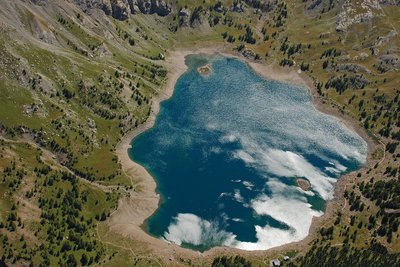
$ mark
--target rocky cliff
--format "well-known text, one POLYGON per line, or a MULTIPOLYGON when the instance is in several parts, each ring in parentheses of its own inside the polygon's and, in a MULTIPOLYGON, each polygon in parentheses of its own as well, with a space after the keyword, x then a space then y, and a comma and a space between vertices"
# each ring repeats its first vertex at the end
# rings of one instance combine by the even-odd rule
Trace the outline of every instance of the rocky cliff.
MULTIPOLYGON (((151 14, 156 14, 162 16, 168 15, 171 11, 171 7, 163 0, 73 0, 84 12, 89 12, 93 9, 99 9, 103 10, 106 14, 111 16, 119 20, 123 20, 127 19, 130 15, 138 13, 151 14)), ((46 5, 49 0, 31 0, 34 4, 39 5, 46 5)))

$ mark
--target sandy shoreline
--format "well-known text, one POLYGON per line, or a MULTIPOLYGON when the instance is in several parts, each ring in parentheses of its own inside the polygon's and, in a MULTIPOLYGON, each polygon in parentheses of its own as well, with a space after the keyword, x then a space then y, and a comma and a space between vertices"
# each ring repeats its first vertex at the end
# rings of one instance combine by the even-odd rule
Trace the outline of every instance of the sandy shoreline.
MULTIPOLYGON (((137 186, 130 194, 130 197, 122 197, 116 210, 109 219, 110 230, 146 245, 148 249, 159 257, 171 263, 178 263, 181 257, 201 260, 205 257, 223 253, 228 254, 234 253, 244 255, 265 256, 265 251, 244 251, 232 248, 218 247, 201 253, 180 247, 151 236, 142 229, 143 224, 155 211, 158 207, 160 198, 156 191, 156 183, 151 175, 140 165, 132 161, 127 152, 133 138, 153 126, 157 115, 160 109, 160 103, 172 96, 176 81, 188 68, 185 63, 185 57, 190 54, 220 54, 245 60, 254 71, 265 78, 303 85, 309 89, 315 108, 324 113, 332 115, 338 118, 349 128, 357 132, 368 144, 368 158, 365 168, 371 165, 371 154, 375 149, 375 144, 365 131, 359 126, 358 122, 343 114, 335 107, 327 106, 317 93, 312 81, 307 75, 298 73, 295 69, 282 68, 275 65, 268 65, 246 60, 238 54, 228 51, 223 47, 200 49, 185 49, 173 51, 166 57, 165 66, 168 70, 167 82, 161 87, 158 95, 152 101, 152 111, 147 121, 125 136, 116 148, 116 153, 122 165, 123 170, 137 186)), ((273 252, 292 249, 304 249, 313 238, 318 228, 322 226, 328 219, 332 217, 336 210, 344 205, 343 193, 346 185, 356 177, 355 173, 350 173, 341 177, 336 183, 334 199, 328 202, 324 215, 318 218, 314 217, 307 237, 301 241, 269 249, 268 252, 273 252)))

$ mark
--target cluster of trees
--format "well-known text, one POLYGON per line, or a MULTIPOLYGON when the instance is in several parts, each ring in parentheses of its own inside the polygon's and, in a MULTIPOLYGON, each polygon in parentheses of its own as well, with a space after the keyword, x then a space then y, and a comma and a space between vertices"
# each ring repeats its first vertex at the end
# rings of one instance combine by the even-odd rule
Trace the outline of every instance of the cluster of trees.
POLYGON ((278 5, 278 15, 275 19, 275 27, 281 27, 283 26, 288 15, 287 9, 287 5, 283 1, 279 4, 278 5))
POLYGON ((225 32, 223 33, 222 34, 223 39, 227 39, 228 42, 233 43, 234 43, 236 39, 235 38, 234 36, 229 34, 229 36, 227 32, 225 32))
POLYGON ((343 74, 343 75, 331 77, 326 83, 325 86, 326 89, 333 88, 340 94, 342 93, 349 88, 356 89, 363 89, 369 82, 366 78, 361 75, 356 75, 348 76, 347 74, 343 74))
POLYGON ((353 190, 350 194, 348 190, 346 190, 344 194, 344 197, 348 200, 350 207, 350 211, 363 211, 365 207, 365 205, 361 200, 361 198, 358 194, 357 196, 353 190))
MULTIPOLYGON (((99 262, 104 252, 101 245, 92 235, 95 224, 95 219, 104 220, 106 210, 106 206, 101 214, 97 214, 84 212, 85 206, 87 207, 89 199, 96 199, 98 195, 94 195, 88 191, 82 191, 77 177, 64 171, 54 171, 45 166, 34 169, 37 176, 34 188, 24 195, 33 202, 36 197, 41 210, 40 219, 38 228, 29 228, 34 231, 34 236, 42 236, 42 242, 29 248, 22 235, 18 242, 9 243, 7 234, 0 234, 0 240, 2 240, 3 247, 0 251, 2 259, 14 263, 23 260, 30 262, 36 257, 40 257, 41 266, 49 266, 51 262, 50 258, 57 259, 59 265, 75 266, 79 263, 84 266, 99 262), (80 254, 79 258, 75 257, 80 254)), ((17 214, 16 206, 14 204, 12 209, 5 221, 0 221, 0 228, 4 228, 9 232, 15 232, 18 228, 25 228, 17 214)))
POLYGON ((227 257, 229 256, 216 257, 213 261, 211 266, 214 267, 250 267, 252 266, 251 262, 245 259, 244 257, 240 256, 237 255, 237 256, 232 257, 234 256, 227 257))
POLYGON ((133 46, 135 45, 135 41, 132 35, 131 35, 127 32, 126 31, 121 29, 118 27, 116 27, 116 29, 118 36, 124 40, 127 40, 130 45, 133 46))
POLYGON ((320 59, 325 58, 333 57, 337 57, 341 55, 342 53, 341 51, 336 49, 337 48, 330 48, 326 50, 321 54, 320 59))
POLYGON ((242 41, 243 41, 250 44, 255 44, 256 42, 256 38, 255 40, 254 34, 250 26, 247 26, 245 32, 245 34, 240 36, 239 35, 239 40, 242 41))
MULTIPOLYGON (((252 0, 244 0, 245 3, 251 7, 256 8, 254 9, 259 9, 264 12, 268 12, 274 9, 274 3, 271 1, 252 0)), ((238 3, 238 1, 237 0, 233 3, 238 3)))
POLYGON ((67 28, 71 29, 73 25, 72 23, 73 23, 72 21, 60 15, 59 14, 57 21, 67 28))
POLYGON ((362 249, 356 248, 346 244, 340 247, 333 247, 328 244, 323 246, 318 244, 312 247, 307 254, 288 264, 288 266, 294 267, 297 266, 321 267, 328 266, 352 266, 356 267, 373 266, 377 267, 398 266, 400 263, 400 254, 389 254, 385 246, 382 245, 375 240, 373 240, 368 248, 362 249))
POLYGON ((376 205, 380 208, 379 212, 375 215, 371 215, 369 219, 371 226, 375 227, 377 219, 380 219, 380 226, 377 231, 378 236, 386 236, 389 243, 391 242, 393 234, 397 232, 399 228, 400 220, 398 215, 400 212, 400 181, 397 179, 393 179, 381 180, 374 182, 374 179, 371 179, 368 183, 360 182, 359 188, 363 196, 368 199, 375 202, 376 205))
POLYGON ((15 161, 13 161, 11 166, 8 166, 4 168, 3 173, 2 182, 6 184, 8 188, 11 192, 15 192, 19 187, 24 177, 27 173, 25 169, 17 169, 15 163, 15 161))
POLYGON ((311 64, 307 63, 302 62, 300 65, 300 69, 303 71, 309 71, 310 67, 310 65, 311 64))
POLYGON ((302 47, 302 44, 296 44, 290 45, 288 38, 287 36, 283 41, 280 47, 280 51, 282 51, 284 55, 285 54, 287 53, 288 58, 289 57, 296 53, 300 51, 302 47))
POLYGON ((67 30, 72 31, 79 31, 81 36, 85 39, 83 41, 82 39, 82 44, 80 45, 75 44, 72 40, 67 40, 67 45, 69 46, 75 51, 87 57, 89 56, 89 52, 81 47, 83 44, 83 46, 87 46, 91 51, 95 51, 100 45, 100 44, 97 40, 93 38, 87 33, 80 28, 74 21, 59 14, 58 17, 57 21, 64 26, 67 30))

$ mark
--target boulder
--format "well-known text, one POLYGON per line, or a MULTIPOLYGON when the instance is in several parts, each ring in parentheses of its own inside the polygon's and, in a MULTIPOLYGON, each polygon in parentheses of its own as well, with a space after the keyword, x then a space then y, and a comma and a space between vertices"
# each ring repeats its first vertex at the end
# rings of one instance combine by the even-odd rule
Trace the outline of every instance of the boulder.
POLYGON ((246 48, 242 50, 241 53, 244 57, 248 59, 255 60, 256 58, 256 53, 250 49, 248 48, 246 48))
POLYGON ((128 18, 131 12, 129 4, 127 0, 110 0, 112 12, 112 16, 117 19, 122 20, 124 20, 128 18))
POLYGON ((239 13, 245 12, 245 9, 243 4, 239 2, 237 2, 233 4, 231 8, 231 11, 239 13))
POLYGON ((169 6, 165 1, 161 0, 153 0, 152 3, 152 13, 155 13, 160 16, 166 16, 171 12, 171 8, 169 6))
POLYGON ((214 5, 214 10, 219 13, 224 13, 224 8, 221 2, 216 2, 218 3, 214 5))
POLYGON ((128 3, 130 8, 131 14, 134 14, 141 13, 141 12, 138 6, 138 1, 136 0, 128 0, 128 3))
POLYGON ((152 1, 150 0, 140 0, 136 1, 137 3, 137 5, 140 11, 145 14, 150 14, 152 10, 152 1))
POLYGON ((110 2, 110 0, 105 0, 101 1, 103 2, 102 8, 101 8, 105 13, 107 15, 112 15, 112 6, 110 2))

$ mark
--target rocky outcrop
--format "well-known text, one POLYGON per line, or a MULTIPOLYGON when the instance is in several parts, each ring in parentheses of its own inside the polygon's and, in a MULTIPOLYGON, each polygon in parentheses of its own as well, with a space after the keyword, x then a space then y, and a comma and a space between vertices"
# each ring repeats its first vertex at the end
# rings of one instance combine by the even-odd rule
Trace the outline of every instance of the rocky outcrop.
POLYGON ((131 11, 128 1, 129 0, 110 0, 111 8, 111 15, 115 18, 120 20, 124 20, 128 18, 131 11))
POLYGON ((43 24, 35 15, 32 20, 31 27, 32 35, 43 42, 44 42, 48 44, 54 44, 58 43, 58 42, 54 34, 54 30, 52 27, 48 27, 48 25, 43 24))
POLYGON ((256 54, 254 51, 248 48, 244 48, 241 52, 241 53, 244 57, 248 59, 255 60, 257 55, 256 54))
POLYGON ((351 26, 355 24, 367 23, 377 16, 382 15, 381 8, 378 0, 360 0, 356 1, 346 0, 343 5, 340 13, 337 17, 336 26, 336 30, 340 32, 345 32, 351 26))
POLYGON ((379 47, 386 44, 390 42, 390 40, 397 36, 397 32, 395 30, 391 30, 389 33, 384 36, 379 36, 374 45, 374 47, 379 47))
MULTIPOLYGON (((271 11, 276 7, 278 2, 274 0, 265 0, 261 1, 247 0, 242 0, 250 7, 256 9, 257 12, 267 12, 271 11)), ((239 0, 238 2, 240 2, 239 0)))
POLYGON ((372 73, 369 69, 361 65, 353 63, 346 63, 344 64, 336 64, 336 65, 332 67, 331 71, 344 72, 358 73, 362 72, 371 75, 372 73))
POLYGON ((152 2, 152 11, 158 15, 160 16, 164 16, 168 15, 171 11, 171 8, 165 1, 161 0, 156 0, 152 2))
POLYGON ((170 6, 163 0, 131 0, 132 4, 134 10, 138 10, 142 13, 147 14, 154 14, 154 13, 161 16, 165 16, 169 14, 171 10, 170 6))
POLYGON ((34 4, 39 6, 43 6, 47 5, 48 1, 49 0, 31 0, 34 4))
POLYGON ((186 8, 182 8, 179 12, 178 14, 179 16, 179 22, 180 26, 189 26, 190 24, 190 20, 191 14, 190 10, 186 8))
POLYGON ((217 2, 214 6, 214 10, 219 13, 223 13, 225 12, 223 4, 221 2, 217 2))
POLYGON ((381 5, 389 5, 400 6, 400 0, 381 0, 379 1, 381 5))
POLYGON ((183 8, 180 10, 178 14, 179 18, 179 26, 184 27, 189 27, 187 26, 194 27, 198 27, 202 25, 204 25, 202 24, 208 20, 206 19, 209 15, 208 11, 203 9, 203 7, 199 6, 192 11, 191 10, 187 8, 183 8))
POLYGON ((317 8, 317 7, 321 6, 322 2, 322 0, 314 0, 316 1, 312 1, 312 2, 307 8, 308 10, 312 10, 317 8))
POLYGON ((239 13, 245 12, 245 9, 244 4, 238 1, 234 3, 231 8, 231 11, 239 13))
POLYGON ((398 55, 394 54, 386 54, 381 56, 380 56, 378 61, 379 63, 378 70, 381 72, 385 72, 389 71, 398 70, 400 67, 400 58, 398 55))
POLYGON ((339 57, 336 58, 336 61, 339 62, 349 62, 354 60, 355 61, 362 61, 366 60, 369 56, 367 53, 363 52, 361 52, 361 53, 357 55, 352 58, 349 54, 343 55, 339 57))
POLYGON ((190 26, 194 27, 198 27, 202 25, 206 20, 205 17, 207 17, 206 11, 204 10, 202 6, 197 6, 193 11, 190 17, 190 26))
POLYGON ((133 1, 133 5, 139 9, 140 11, 141 12, 145 14, 149 14, 151 13, 152 5, 151 0, 144 0, 142 1, 133 1))
POLYGON ((85 12, 89 12, 92 9, 103 9, 105 12, 107 8, 109 10, 105 13, 108 15, 111 15, 111 4, 109 0, 108 1, 98 0, 74 0, 76 5, 83 11, 85 12), (104 3, 107 2, 109 3, 104 3))
POLYGON ((338 92, 342 92, 349 88, 357 89, 361 89, 363 88, 370 83, 368 79, 366 79, 363 75, 349 76, 347 74, 343 74, 345 75, 331 77, 327 82, 325 85, 325 88, 335 88, 338 92))
POLYGON ((161 16, 165 16, 169 14, 171 10, 170 6, 163 0, 75 0, 75 2, 85 13, 95 8, 103 10, 106 14, 120 20, 124 20, 128 18, 131 14, 143 13, 144 14, 156 14, 161 16))

